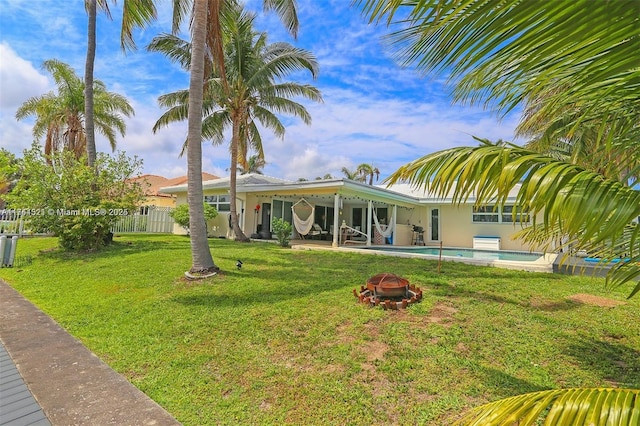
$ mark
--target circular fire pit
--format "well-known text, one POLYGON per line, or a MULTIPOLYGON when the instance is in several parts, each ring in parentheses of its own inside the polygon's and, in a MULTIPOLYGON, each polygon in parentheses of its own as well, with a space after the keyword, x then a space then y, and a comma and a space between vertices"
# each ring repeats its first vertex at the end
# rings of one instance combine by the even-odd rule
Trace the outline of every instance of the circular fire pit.
POLYGON ((354 296, 358 298, 360 302, 373 306, 381 305, 385 310, 390 309, 398 309, 405 308, 410 304, 414 303, 422 299, 422 290, 414 285, 410 284, 408 280, 391 273, 382 273, 371 277, 367 281, 365 286, 361 286, 359 293, 355 288, 353 291, 354 296))

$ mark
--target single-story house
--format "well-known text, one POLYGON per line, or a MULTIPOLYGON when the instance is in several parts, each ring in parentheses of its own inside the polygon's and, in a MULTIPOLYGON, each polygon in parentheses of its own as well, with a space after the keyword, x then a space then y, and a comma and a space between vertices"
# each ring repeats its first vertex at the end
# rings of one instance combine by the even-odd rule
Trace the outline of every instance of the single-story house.
MULTIPOLYGON (((293 224, 295 237, 327 239, 335 246, 353 244, 373 245, 378 244, 409 245, 418 244, 443 246, 525 251, 531 248, 512 236, 531 221, 529 214, 517 212, 514 220, 513 207, 509 202, 515 200, 516 188, 504 208, 497 210, 493 206, 473 207, 475 199, 471 198, 464 204, 454 205, 450 199, 443 199, 413 188, 406 184, 394 185, 388 188, 382 185, 375 186, 347 179, 330 179, 294 182, 258 174, 249 174, 237 176, 237 196, 236 203, 240 226, 246 235, 256 238, 271 238, 272 220, 281 218, 293 224)), ((220 214, 208 224, 209 236, 232 238, 229 223, 230 206, 229 177, 203 181, 204 201, 216 207, 220 214)), ((177 205, 186 203, 187 183, 161 188, 158 192, 175 195, 177 205)))

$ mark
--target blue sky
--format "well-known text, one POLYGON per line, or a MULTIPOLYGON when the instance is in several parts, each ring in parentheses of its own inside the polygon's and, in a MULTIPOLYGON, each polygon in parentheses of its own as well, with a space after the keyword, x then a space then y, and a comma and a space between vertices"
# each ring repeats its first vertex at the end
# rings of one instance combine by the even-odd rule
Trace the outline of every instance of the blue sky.
MULTIPOLYGON (((360 163, 373 164, 386 177, 400 166, 425 154, 455 146, 476 145, 471 135, 493 139, 513 140, 513 132, 519 116, 512 115, 500 120, 493 114, 480 108, 451 104, 451 88, 445 86, 443 76, 422 76, 413 69, 403 68, 394 62, 391 51, 382 39, 389 29, 368 24, 358 9, 351 7, 351 0, 298 0, 300 25, 299 38, 295 40, 288 36, 275 16, 261 14, 261 0, 246 1, 248 9, 258 11, 257 28, 268 31, 270 42, 286 41, 311 51, 319 59, 320 77, 314 81, 304 74, 292 76, 296 81, 313 84, 321 90, 325 103, 304 102, 311 114, 313 122, 309 127, 296 119, 282 118, 288 129, 283 140, 266 131, 262 134, 266 159, 265 174, 295 180, 302 177, 310 179, 327 174, 342 178, 341 167, 353 169, 360 163)), ((0 145, 17 154, 32 143, 32 121, 17 122, 14 117, 16 109, 28 98, 41 95, 53 89, 51 78, 40 67, 44 60, 55 58, 71 65, 79 76, 83 76, 86 47, 86 16, 82 0, 0 0, 0 145)), ((159 0, 159 20, 145 30, 136 32, 137 51, 122 53, 119 44, 120 8, 112 7, 113 21, 108 21, 102 13, 98 20, 98 44, 94 77, 106 83, 108 90, 125 95, 137 113, 127 121, 127 136, 118 139, 118 149, 144 159, 144 173, 173 177, 186 174, 186 159, 178 156, 186 135, 186 124, 178 123, 154 133, 150 130, 162 111, 156 103, 159 95, 188 87, 188 75, 160 54, 146 52, 145 46, 157 34, 170 31, 171 1, 159 0)), ((226 145, 215 147, 206 142, 203 146, 203 170, 222 176, 228 175, 229 151, 226 145)), ((108 143, 98 136, 98 150, 109 151, 108 143)))

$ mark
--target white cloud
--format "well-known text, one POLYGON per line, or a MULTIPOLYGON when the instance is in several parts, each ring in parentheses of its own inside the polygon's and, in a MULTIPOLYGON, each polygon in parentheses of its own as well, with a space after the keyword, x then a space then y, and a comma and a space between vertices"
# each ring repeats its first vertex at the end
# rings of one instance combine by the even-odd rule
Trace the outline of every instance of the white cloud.
MULTIPOLYGON (((476 108, 450 107, 448 94, 439 81, 418 78, 414 71, 395 65, 379 39, 386 29, 368 25, 357 10, 349 7, 351 2, 336 0, 331 3, 312 0, 299 0, 301 25, 299 41, 292 41, 274 14, 264 17, 261 0, 249 0, 249 8, 259 12, 257 22, 261 29, 268 29, 271 42, 284 40, 315 52, 320 64, 320 78, 311 82, 306 75, 295 75, 297 82, 316 84, 323 92, 325 104, 306 104, 313 118, 312 126, 306 126, 296 119, 282 118, 288 127, 284 140, 278 140, 266 129, 263 134, 267 165, 264 173, 293 180, 303 177, 310 179, 327 174, 340 178, 342 166, 353 170, 359 163, 369 163, 379 168, 384 177, 402 165, 425 154, 454 146, 477 144, 470 135, 511 141, 516 119, 511 117, 502 123, 476 108)), ((157 33, 170 31, 170 2, 160 2, 160 22, 136 34, 139 51, 122 54, 119 44, 119 8, 112 8, 113 22, 100 18, 98 32, 99 41, 95 77, 105 82, 107 89, 127 96, 137 115, 127 119, 127 136, 118 138, 118 149, 144 158, 144 172, 172 177, 186 174, 186 159, 178 156, 186 136, 186 123, 176 123, 153 134, 151 128, 162 112, 157 105, 157 95, 188 87, 188 75, 160 55, 147 53, 143 47, 157 33)), ((80 0, 70 2, 73 6, 54 0, 40 2, 36 9, 32 1, 0 0, 4 28, 0 42, 0 144, 17 153, 31 144, 31 123, 14 120, 15 109, 28 98, 46 93, 52 86, 45 75, 37 69, 43 60, 55 57, 73 66, 80 77, 84 71, 86 16, 80 0), (32 28, 21 28, 16 16, 27 16, 32 28)), ((229 151, 227 145, 214 147, 203 143, 203 170, 219 175, 228 175, 229 151)), ((98 137, 98 150, 109 152, 110 148, 104 138, 98 137)))
POLYGON ((0 45, 0 108, 4 109, 16 109, 25 101, 30 97, 42 95, 51 89, 47 77, 39 72, 32 63, 20 57, 11 47, 8 43, 2 42, 0 45))

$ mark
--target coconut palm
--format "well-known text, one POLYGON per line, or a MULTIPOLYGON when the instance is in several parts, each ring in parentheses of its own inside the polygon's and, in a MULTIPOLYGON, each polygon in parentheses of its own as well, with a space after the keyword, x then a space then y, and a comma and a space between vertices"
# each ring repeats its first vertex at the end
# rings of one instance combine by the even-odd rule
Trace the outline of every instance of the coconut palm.
POLYGON ((353 170, 355 171, 350 170, 346 167, 342 167, 341 171, 346 179, 352 180, 356 180, 356 181, 361 179, 361 176, 358 170, 353 170))
MULTIPOLYGON (((640 144, 638 122, 640 106, 638 55, 640 38, 640 2, 593 2, 586 0, 567 2, 540 2, 488 0, 470 0, 403 2, 392 0, 363 0, 358 2, 372 21, 385 20, 389 25, 403 24, 389 37, 400 60, 425 72, 447 72, 454 85, 454 98, 459 101, 484 104, 504 115, 519 106, 526 106, 526 113, 519 130, 543 135, 547 147, 569 142, 565 161, 505 143, 493 144, 485 140, 479 147, 452 149, 428 155, 402 167, 388 179, 389 183, 407 179, 413 186, 428 188, 441 195, 453 194, 454 202, 460 202, 475 193, 480 204, 491 200, 503 205, 509 191, 518 184, 522 185, 517 197, 520 208, 542 214, 542 223, 535 222, 522 235, 531 241, 547 241, 554 236, 568 236, 576 249, 585 249, 603 257, 619 256, 630 260, 617 263, 609 272, 608 283, 613 286, 640 277, 640 228, 630 222, 640 214, 640 193, 627 185, 637 181, 640 144), (599 171, 602 161, 582 161, 595 151, 603 152, 602 158, 612 159, 615 164, 599 171)), ((594 412, 600 421, 610 415, 612 424, 634 424, 638 422, 637 391, 597 389, 576 391, 564 390, 525 395, 478 408, 462 420, 461 424, 538 424, 539 416, 547 418, 545 424, 589 424, 588 412, 594 412), (613 422, 618 415, 624 420, 613 422)), ((639 284, 633 288, 630 298, 640 290, 639 284)))
MULTIPOLYGON (((205 71, 210 64, 215 64, 226 86, 224 69, 225 69, 222 34, 220 22, 221 14, 229 5, 236 4, 236 0, 175 0, 173 11, 173 33, 176 34, 187 17, 191 18, 191 47, 190 80, 189 87, 191 95, 189 99, 187 147, 188 179, 188 199, 191 223, 193 228, 191 234, 192 264, 191 271, 199 273, 210 271, 214 272, 219 269, 213 262, 206 237, 206 227, 202 206, 203 197, 201 172, 202 162, 200 141, 202 140, 202 128, 203 84, 205 76, 210 75, 205 71), (191 16, 187 12, 192 3, 191 16)), ((263 0, 264 11, 275 11, 293 36, 297 34, 298 23, 295 0, 263 0)))
MULTIPOLYGON (((95 55, 96 51, 96 21, 98 8, 104 11, 107 16, 111 18, 107 0, 85 0, 85 6, 88 16, 87 51, 85 65, 85 125, 87 156, 88 165, 93 166, 95 162, 96 156, 93 89, 95 55)), ((135 49, 132 33, 134 27, 144 27, 156 17, 156 12, 153 0, 124 0, 121 28, 121 47, 135 49)), ((114 5, 117 0, 113 0, 114 5)))
MULTIPOLYGON (((73 152, 78 158, 86 152, 86 134, 84 124, 84 84, 82 79, 78 77, 70 66, 54 59, 43 62, 43 68, 51 74, 57 87, 57 93, 51 92, 44 95, 30 98, 19 107, 16 113, 16 119, 21 120, 31 116, 36 116, 33 130, 34 138, 39 139, 45 137, 45 154, 50 154, 55 151, 67 150, 73 152)), ((94 83, 94 113, 97 130, 105 136, 114 150, 116 146, 116 131, 124 136, 126 129, 124 117, 130 117, 134 112, 127 100, 122 96, 106 90, 106 85, 97 79, 94 83)))
POLYGON ((85 103, 84 107, 85 111, 85 121, 86 143, 87 161, 89 166, 94 167, 96 156, 95 130, 94 111, 94 94, 93 90, 94 76, 94 68, 96 49, 96 31, 97 9, 97 0, 85 0, 85 6, 87 10, 88 18, 87 52, 85 63, 85 86, 84 91, 85 103))
POLYGON ((379 179, 380 172, 378 168, 366 163, 362 163, 357 167, 356 172, 359 176, 359 178, 362 182, 366 182, 368 178, 368 185, 373 185, 373 179, 375 175, 376 181, 379 179))
MULTIPOLYGON (((627 224, 640 213, 640 203, 628 209, 618 206, 617 191, 609 192, 598 189, 636 182, 640 157, 640 130, 637 125, 640 109, 640 95, 634 87, 640 76, 637 64, 638 42, 640 38, 640 4, 624 2, 609 4, 579 1, 542 7, 539 3, 463 0, 444 2, 433 0, 416 3, 404 10, 403 22, 410 25, 394 33, 392 40, 398 44, 397 56, 425 71, 447 70, 456 83, 454 94, 457 100, 476 102, 483 100, 503 114, 528 101, 523 129, 533 129, 550 137, 575 137, 578 131, 592 135, 583 139, 593 144, 583 157, 596 148, 605 152, 606 158, 620 159, 614 173, 603 173, 595 167, 582 167, 581 180, 561 180, 566 186, 531 199, 535 193, 532 189, 520 197, 523 203, 546 209, 545 223, 533 225, 549 236, 561 231, 575 238, 573 245, 578 248, 607 248, 605 241, 617 241, 619 235, 627 235, 627 224), (579 187, 590 200, 582 209, 558 206, 558 194, 575 194, 579 187), (597 209, 606 204, 617 217, 612 221, 597 209), (590 219, 595 216, 603 220, 597 229, 590 219), (585 215, 585 208, 595 208, 595 214, 585 215), (601 195, 607 198, 607 204, 593 198, 601 195), (583 232, 587 222, 590 232, 583 232), (544 117, 555 118, 545 122, 544 117)), ((500 198, 517 183, 512 177, 517 175, 529 183, 535 174, 514 167, 535 167, 531 159, 554 169, 555 177, 565 176, 566 170, 574 170, 571 163, 556 161, 529 151, 522 151, 517 147, 501 146, 503 160, 497 161, 495 147, 483 146, 473 151, 475 164, 471 164, 463 157, 469 155, 469 148, 460 148, 427 156, 395 172, 390 181, 406 179, 441 190, 451 184, 444 179, 458 179, 457 192, 465 198, 482 183, 490 185, 500 198), (417 181, 431 177, 426 171, 441 172, 431 183, 417 181), (451 168, 468 166, 463 174, 451 168)), ((378 0, 360 1, 370 18, 393 22, 403 3, 378 0)), ((622 262, 609 276, 611 282, 620 283, 639 276, 634 264, 622 262)), ((622 246, 615 250, 637 254, 637 240, 632 238, 629 247, 622 246)), ((633 198, 637 192, 623 188, 624 196, 633 198)))
POLYGON ((258 155, 252 155, 246 162, 246 166, 241 166, 241 174, 248 174, 252 173, 259 174, 263 174, 262 170, 266 164, 265 160, 258 155))
MULTIPOLYGON (((272 129, 277 136, 283 137, 285 129, 275 113, 287 114, 299 117, 306 123, 310 123, 310 116, 304 106, 288 98, 298 96, 321 102, 319 91, 312 86, 280 81, 290 73, 301 70, 308 70, 314 78, 318 72, 317 61, 310 53, 285 43, 268 44, 265 33, 256 33, 253 29, 254 16, 238 8, 228 11, 223 23, 226 37, 225 46, 226 79, 221 79, 215 71, 206 83, 207 91, 203 105, 203 139, 210 139, 215 143, 221 143, 224 137, 224 129, 230 126, 232 130, 231 150, 230 185, 231 200, 235 200, 236 172, 239 163, 244 170, 248 167, 245 156, 249 146, 259 153, 257 158, 262 157, 262 139, 257 127, 256 121, 266 128, 272 129)), ((186 65, 189 61, 189 44, 173 36, 156 37, 148 49, 165 53, 169 57, 186 65)), ((161 105, 170 109, 158 120, 153 131, 171 122, 184 119, 185 101, 189 96, 186 90, 162 96, 160 100, 161 105)), ((238 225, 235 203, 231 203, 231 219, 236 239, 248 240, 238 225)))

